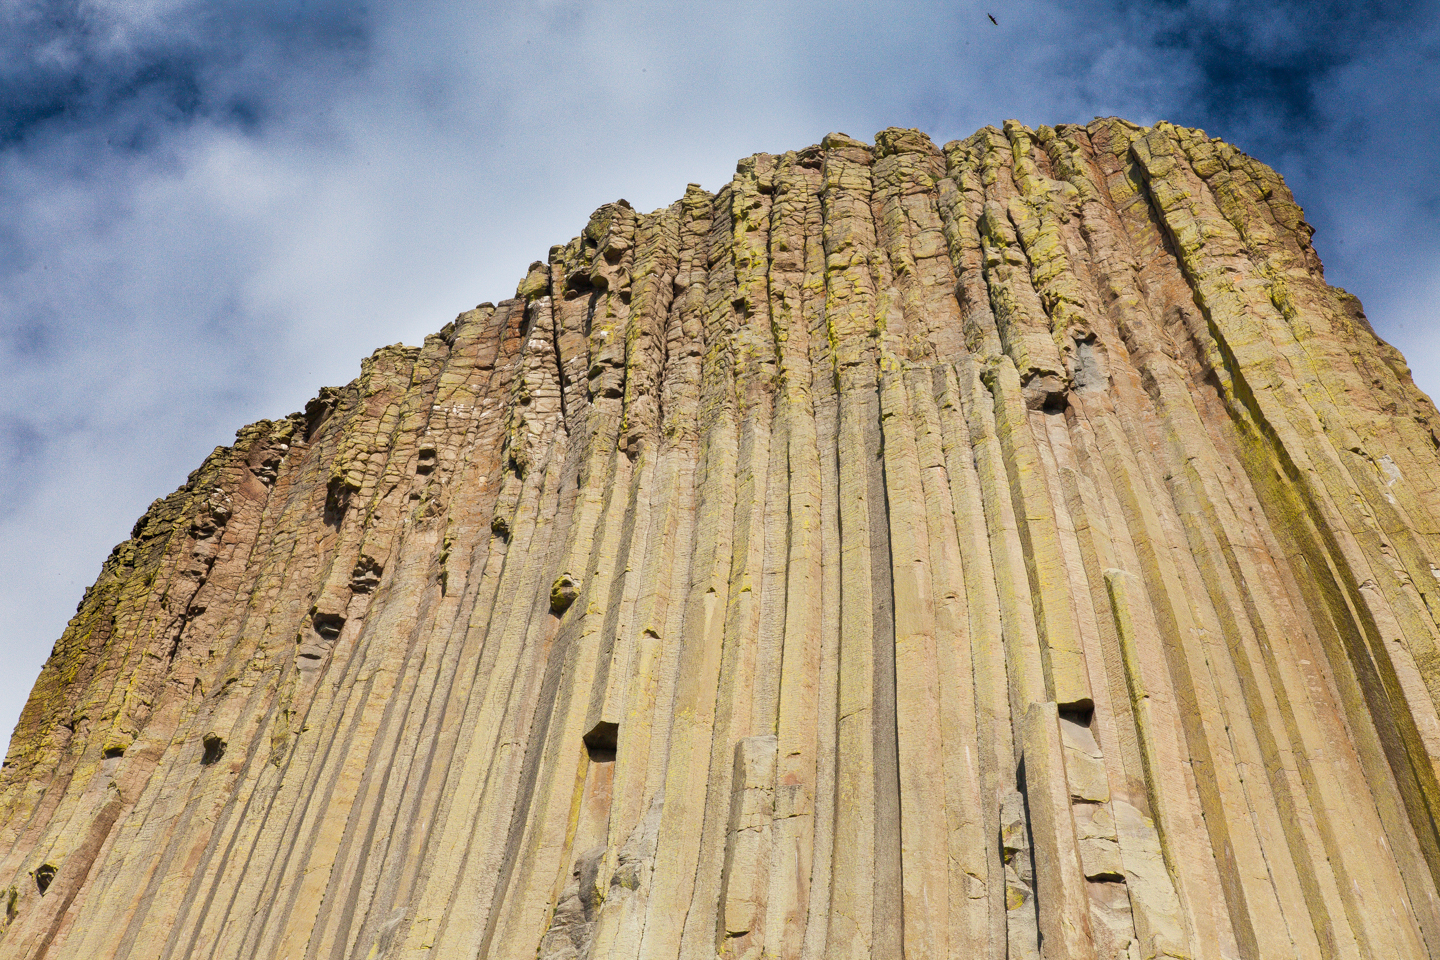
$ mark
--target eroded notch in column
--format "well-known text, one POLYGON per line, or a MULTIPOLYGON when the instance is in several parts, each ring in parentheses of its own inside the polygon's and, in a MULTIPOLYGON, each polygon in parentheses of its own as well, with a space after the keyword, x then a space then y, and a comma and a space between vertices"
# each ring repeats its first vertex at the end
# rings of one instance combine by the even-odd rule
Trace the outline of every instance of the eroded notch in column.
POLYGON ((618 739, 618 723, 600 720, 582 737, 590 762, 613 762, 616 758, 618 739))

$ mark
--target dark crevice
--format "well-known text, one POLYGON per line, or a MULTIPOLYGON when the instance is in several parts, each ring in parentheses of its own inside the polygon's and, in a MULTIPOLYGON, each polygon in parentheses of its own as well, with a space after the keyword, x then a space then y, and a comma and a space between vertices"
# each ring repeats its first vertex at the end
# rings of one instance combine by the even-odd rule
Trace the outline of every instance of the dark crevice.
POLYGON ((312 623, 317 634, 322 638, 328 641, 332 641, 338 637, 345 623, 345 618, 342 614, 316 612, 312 618, 312 623))
POLYGON ((227 743, 215 733, 206 734, 202 741, 204 750, 201 760, 201 765, 208 766, 219 761, 224 755, 227 743))
MULTIPOLYGON (((558 395, 560 407, 560 420, 562 429, 569 432, 566 396, 568 385, 568 379, 565 373, 560 341, 559 314, 553 305, 550 310, 550 333, 558 384, 558 395)), ((593 296, 587 317, 587 329, 589 312, 593 312, 594 306, 593 296)))
POLYGON ((618 743, 618 723, 603 720, 596 723, 592 729, 584 735, 583 740, 590 762, 611 762, 616 759, 618 743))
POLYGON ((1058 711, 1059 719, 1081 727, 1089 728, 1092 724, 1094 711, 1093 702, 1085 701, 1071 704, 1061 705, 1058 711))

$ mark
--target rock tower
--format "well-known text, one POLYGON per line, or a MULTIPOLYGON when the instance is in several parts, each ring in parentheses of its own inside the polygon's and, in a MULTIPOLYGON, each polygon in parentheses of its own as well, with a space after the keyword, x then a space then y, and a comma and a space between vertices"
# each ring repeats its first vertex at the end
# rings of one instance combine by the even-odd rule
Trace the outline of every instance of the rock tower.
POLYGON ((987 128, 942 148, 909 129, 742 160, 731 183, 645 215, 615 202, 528 272, 514 298, 466 312, 420 346, 379 349, 347 387, 323 390, 302 414, 249 426, 146 514, 107 560, 34 686, 0 777, 0 958, 787 960, 1440 958, 1440 417, 1349 295, 1325 283, 1301 210, 1273 170, 1199 131, 1102 119, 1085 126, 987 128))

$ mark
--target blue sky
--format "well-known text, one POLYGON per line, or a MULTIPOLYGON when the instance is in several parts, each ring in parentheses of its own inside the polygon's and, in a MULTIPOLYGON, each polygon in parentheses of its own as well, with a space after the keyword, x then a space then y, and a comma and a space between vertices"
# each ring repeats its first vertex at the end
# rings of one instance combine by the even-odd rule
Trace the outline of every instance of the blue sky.
POLYGON ((41 664, 101 562, 151 500, 168 492, 244 423, 297 410, 322 386, 351 380, 361 358, 383 343, 416 342, 474 303, 510 296, 529 262, 577 233, 595 206, 622 197, 647 210, 679 198, 689 180, 717 189, 745 154, 803 147, 835 129, 866 138, 887 125, 921 127, 940 143, 1012 117, 1034 126, 1116 114, 1144 123, 1166 119, 1223 137, 1282 171, 1309 216, 1329 280, 1359 295, 1376 330, 1406 354, 1423 389, 1440 394, 1440 14, 1436 3, 1012 0, 870 3, 776 0, 723 3, 551 0, 504 2, 287 0, 9 0, 0 6, 0 656, 0 737, 7 735, 41 664))

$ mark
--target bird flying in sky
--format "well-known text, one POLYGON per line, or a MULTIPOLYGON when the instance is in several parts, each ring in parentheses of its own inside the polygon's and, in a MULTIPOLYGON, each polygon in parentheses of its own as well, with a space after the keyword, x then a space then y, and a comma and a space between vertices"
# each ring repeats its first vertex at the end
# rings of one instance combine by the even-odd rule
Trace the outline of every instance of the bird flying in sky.
POLYGON ((987 13, 987 16, 992 23, 993 24, 998 26, 998 22, 995 17, 991 14, 987 13))

